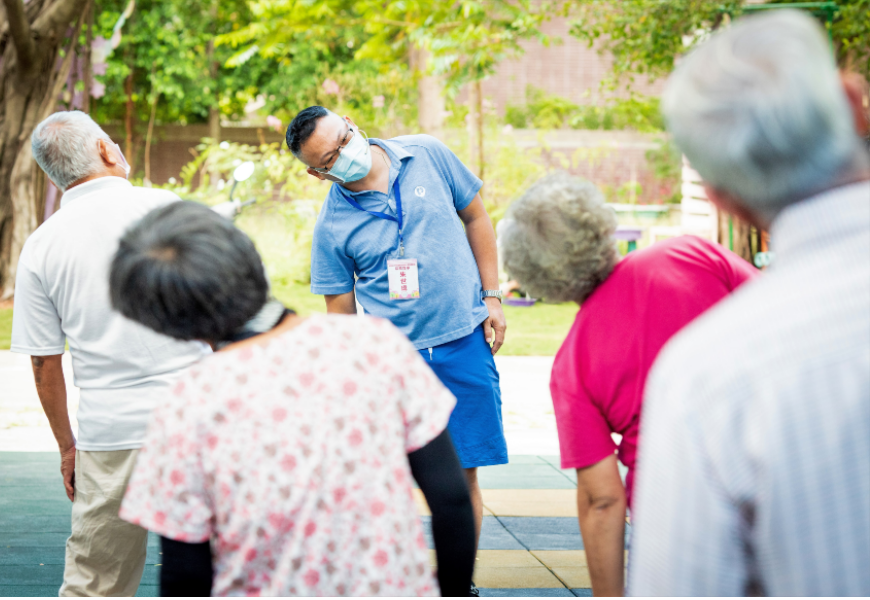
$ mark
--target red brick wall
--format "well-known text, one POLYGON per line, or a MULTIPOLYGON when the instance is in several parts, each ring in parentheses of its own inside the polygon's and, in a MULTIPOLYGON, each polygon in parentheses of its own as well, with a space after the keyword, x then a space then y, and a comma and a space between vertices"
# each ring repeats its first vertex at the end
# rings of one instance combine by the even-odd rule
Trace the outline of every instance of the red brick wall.
MULTIPOLYGON (((558 130, 547 132, 543 138, 545 149, 542 153, 542 159, 551 169, 563 168, 565 159, 569 159, 568 171, 574 175, 585 178, 599 186, 607 195, 608 202, 629 202, 628 196, 618 198, 616 191, 625 184, 634 180, 641 186, 634 201, 639 204, 655 204, 660 202, 674 191, 672 187, 657 180, 646 158, 646 152, 659 146, 662 136, 623 131, 558 130)), ((514 134, 520 146, 530 148, 537 145, 537 132, 533 130, 517 130, 514 134)))
MULTIPOLYGON (((506 103, 524 104, 527 85, 543 89, 549 93, 565 97, 579 104, 599 104, 603 99, 599 83, 609 75, 610 59, 577 38, 569 35, 569 23, 564 17, 545 23, 543 30, 549 35, 561 39, 562 43, 545 47, 536 40, 522 42, 526 52, 518 58, 504 61, 499 66, 496 74, 485 80, 482 85, 485 98, 493 103, 499 114, 503 114, 506 103)), ((649 95, 660 95, 664 81, 658 80, 651 83, 639 77, 633 87, 637 92, 649 95)), ((460 99, 464 100, 464 94, 460 94, 460 99)))

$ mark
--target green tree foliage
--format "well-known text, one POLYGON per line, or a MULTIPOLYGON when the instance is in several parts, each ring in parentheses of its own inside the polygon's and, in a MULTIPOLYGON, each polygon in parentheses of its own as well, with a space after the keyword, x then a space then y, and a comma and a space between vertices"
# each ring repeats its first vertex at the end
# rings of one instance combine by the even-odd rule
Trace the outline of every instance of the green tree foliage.
POLYGON ((870 81, 870 0, 842 0, 838 2, 840 8, 831 28, 832 35, 840 62, 844 66, 864 75, 870 81))
MULTIPOLYGON (((123 122, 127 112, 128 91, 124 86, 132 73, 132 100, 137 121, 146 121, 149 113, 154 94, 160 94, 156 117, 158 122, 196 123, 207 121, 209 108, 219 103, 226 115, 241 113, 252 91, 257 88, 266 65, 256 65, 254 69, 242 72, 231 69, 219 69, 216 78, 211 77, 207 43, 221 30, 230 30, 234 21, 244 16, 247 9, 243 0, 222 0, 217 3, 217 14, 213 13, 211 2, 185 2, 181 0, 138 0, 131 16, 123 28, 121 42, 109 58, 105 76, 96 76, 106 87, 105 96, 95 103, 93 114, 99 122, 123 122), (248 94, 237 94, 239 90, 248 90, 248 94)), ((127 0, 105 0, 98 5, 95 33, 109 39, 115 23, 127 4, 127 0)), ((216 61, 226 60, 230 53, 217 51, 216 61)))
POLYGON ((253 19, 238 30, 221 35, 217 41, 237 49, 228 64, 241 65, 256 53, 288 62, 295 60, 300 44, 310 45, 325 55, 344 45, 351 49, 355 60, 370 59, 387 68, 403 68, 412 47, 423 47, 432 53, 434 71, 448 75, 448 83, 455 88, 469 81, 482 78, 492 73, 499 61, 510 55, 522 52, 519 41, 534 37, 546 42, 546 36, 540 33, 539 26, 552 12, 554 5, 552 1, 512 0, 482 0, 451 2, 436 0, 326 0, 315 2, 308 0, 255 0, 249 5, 253 19))
MULTIPOLYGON (((743 0, 728 0, 717 2, 706 0, 621 0, 617 2, 603 2, 596 0, 573 0, 567 5, 574 18, 571 34, 612 55, 613 59, 611 86, 622 82, 630 87, 636 75, 645 75, 653 79, 666 75, 673 69, 674 59, 702 40, 711 31, 719 27, 728 16, 739 17, 744 13, 743 0)), ((830 29, 839 61, 870 77, 870 0, 838 0, 839 9, 830 29)))
POLYGON ((329 106, 341 113, 351 114, 357 122, 364 123, 369 134, 378 135, 383 132, 401 133, 404 124, 413 122, 416 117, 414 80, 405 61, 392 59, 400 55, 401 42, 373 35, 371 23, 366 24, 351 2, 336 0, 317 2, 263 0, 249 3, 249 18, 237 24, 235 30, 217 36, 217 46, 232 52, 225 64, 229 69, 246 70, 259 60, 269 60, 274 72, 263 80, 260 90, 266 100, 265 109, 286 121, 303 108, 317 104, 329 106), (324 86, 326 81, 334 82, 334 87, 324 86))

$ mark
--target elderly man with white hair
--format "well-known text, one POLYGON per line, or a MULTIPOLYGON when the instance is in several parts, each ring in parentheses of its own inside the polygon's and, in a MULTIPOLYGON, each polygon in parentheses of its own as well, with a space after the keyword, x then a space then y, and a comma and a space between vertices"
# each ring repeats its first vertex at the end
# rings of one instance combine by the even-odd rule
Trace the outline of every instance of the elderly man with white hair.
POLYGON ((694 50, 675 70, 663 98, 663 109, 673 138, 706 182, 707 194, 718 205, 770 231, 775 258, 768 272, 701 317, 671 341, 657 360, 646 386, 633 517, 635 525, 629 564, 629 593, 640 596, 731 596, 754 594, 781 596, 870 596, 870 190, 870 159, 860 137, 868 129, 859 88, 838 75, 825 31, 807 14, 784 10, 738 21, 694 50))
POLYGON ((144 568, 148 532, 117 517, 120 503, 143 440, 152 405, 168 393, 176 375, 203 356, 203 344, 174 341, 127 319, 111 309, 108 270, 122 234, 150 210, 178 199, 174 194, 131 186, 127 179, 129 168, 119 146, 85 113, 72 111, 55 113, 38 125, 32 135, 33 156, 54 184, 64 192, 60 210, 39 227, 25 243, 17 269, 11 350, 31 356, 37 391, 60 450, 63 482, 72 506, 72 531, 66 546, 66 563, 60 596, 131 596, 136 593, 144 568), (77 441, 68 416, 66 389, 61 361, 67 341, 70 348, 76 385, 81 389, 77 441))

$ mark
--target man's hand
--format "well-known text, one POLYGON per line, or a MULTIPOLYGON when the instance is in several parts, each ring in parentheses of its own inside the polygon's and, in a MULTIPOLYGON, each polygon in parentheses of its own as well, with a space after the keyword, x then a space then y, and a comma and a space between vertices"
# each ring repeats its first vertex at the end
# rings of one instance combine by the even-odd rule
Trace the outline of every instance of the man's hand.
POLYGON ((484 298, 489 312, 489 317, 483 322, 485 336, 488 344, 492 344, 491 352, 494 356, 504 343, 506 328, 506 319, 499 299, 494 297, 484 298))
MULTIPOLYGON (((479 192, 467 207, 457 212, 460 218, 465 225, 467 238, 478 266, 482 288, 484 290, 499 290, 498 271, 498 255, 494 230, 479 192)), ((492 344, 492 355, 496 354, 504 342, 506 322, 500 300, 494 297, 484 298, 490 315, 484 323, 484 330, 487 343, 492 344)))
POLYGON ((32 356, 31 360, 37 392, 61 454, 61 470, 67 495, 72 502, 74 499, 74 476, 76 440, 72 430, 68 412, 66 389, 62 364, 62 354, 45 356, 32 356))
POLYGON ((60 470, 63 477, 64 486, 68 497, 70 501, 74 501, 75 495, 75 469, 76 449, 75 444, 69 448, 60 452, 61 460, 60 470))

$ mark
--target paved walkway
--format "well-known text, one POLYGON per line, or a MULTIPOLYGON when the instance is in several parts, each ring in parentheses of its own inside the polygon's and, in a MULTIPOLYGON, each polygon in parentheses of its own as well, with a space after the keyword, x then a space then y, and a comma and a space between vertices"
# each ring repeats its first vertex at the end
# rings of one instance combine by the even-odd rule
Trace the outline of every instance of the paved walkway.
MULTIPOLYGON (((501 377, 504 425, 510 454, 556 455, 559 451, 554 415, 549 393, 549 376, 553 361, 553 357, 528 357, 506 356, 496 358, 501 377)), ((55 452, 57 447, 38 399, 33 381, 29 357, 0 350, 0 451, 17 451, 55 452)), ((73 382, 70 357, 68 352, 64 358, 71 421, 76 429, 75 412, 78 406, 79 393, 73 382)))
MULTIPOLYGON (((575 474, 558 468, 558 443, 547 384, 552 357, 497 357, 502 379, 505 427, 511 459, 508 465, 481 469, 480 480, 484 496, 485 514, 475 578, 483 596, 563 596, 590 595, 588 570, 576 519, 575 474)), ((0 351, 0 490, 0 596, 55 596, 62 579, 65 540, 69 533, 70 504, 61 485, 55 444, 35 394, 28 358, 0 351)), ((139 595, 156 595, 160 557, 156 539, 150 539, 147 564, 139 595)), ((417 498, 421 517, 428 528, 429 512, 421 495, 417 498)), ((73 410, 77 404, 78 390, 70 384, 68 388, 73 410)))

